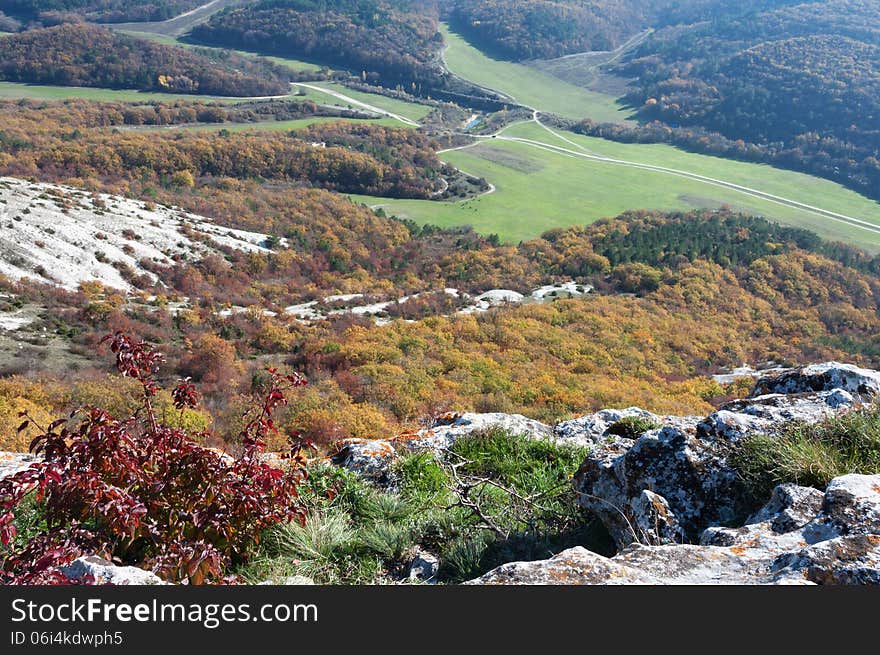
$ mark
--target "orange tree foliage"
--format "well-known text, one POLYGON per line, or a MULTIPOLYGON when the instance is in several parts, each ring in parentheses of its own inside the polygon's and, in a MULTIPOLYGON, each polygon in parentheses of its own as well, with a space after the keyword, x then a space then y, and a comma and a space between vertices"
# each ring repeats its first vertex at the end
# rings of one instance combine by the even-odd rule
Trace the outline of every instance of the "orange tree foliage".
MULTIPOLYGON (((427 198, 433 191, 441 166, 428 139, 407 129, 366 126, 353 133, 346 127, 323 127, 328 133, 351 134, 362 142, 371 140, 376 144, 367 152, 361 152, 340 141, 339 146, 323 148, 295 136, 273 132, 249 133, 155 133, 121 132, 95 127, 86 131, 80 125, 92 126, 96 122, 92 111, 79 112, 77 105, 69 115, 53 104, 53 111, 46 112, 28 103, 22 105, 30 111, 22 112, 19 103, 0 103, 0 174, 38 177, 43 180, 99 180, 104 184, 119 186, 132 183, 174 186, 174 175, 186 170, 195 178, 231 178, 243 180, 266 180, 305 183, 337 191, 416 198, 427 198)), ((118 118, 103 124, 120 124, 118 118)))
MULTIPOLYGON (((718 265, 703 261, 689 262, 666 272, 666 283, 641 297, 605 295, 497 310, 480 316, 434 317, 413 324, 398 322, 380 329, 355 326, 320 337, 310 336, 293 361, 312 374, 334 370, 335 379, 343 372, 351 399, 370 403, 406 425, 442 402, 450 408, 484 411, 514 411, 550 421, 606 406, 637 404, 659 412, 684 413, 709 411, 708 401, 724 391, 700 376, 724 366, 771 360, 786 363, 824 360, 845 355, 847 330, 867 340, 880 329, 876 303, 877 285, 852 301, 850 292, 867 282, 859 275, 812 253, 792 253, 757 260, 741 280, 718 265), (329 351, 338 353, 332 361, 321 355, 329 351)), ((869 359, 850 351, 845 357, 857 361, 869 359)))
POLYGON ((336 207, 325 193, 312 190, 315 212, 302 219, 302 250, 286 249, 265 257, 229 254, 163 272, 163 278, 180 293, 199 300, 187 311, 174 315, 161 305, 124 304, 98 316, 88 310, 99 298, 94 290, 73 295, 28 284, 9 286, 14 293, 50 307, 55 322, 70 334, 77 348, 88 349, 104 329, 125 329, 166 344, 170 371, 208 381, 208 406, 221 425, 234 423, 236 410, 222 398, 232 389, 248 392, 257 383, 252 374, 260 360, 282 358, 308 373, 314 384, 279 420, 324 443, 339 436, 383 436, 444 410, 515 411, 550 421, 604 406, 638 404, 657 411, 701 413, 709 409, 708 400, 728 393, 704 377, 722 367, 773 360, 784 364, 837 358, 874 366, 880 359, 880 292, 875 259, 757 219, 712 211, 665 215, 641 211, 586 227, 556 230, 518 246, 493 246, 466 233, 410 233, 406 227, 344 202, 336 207), (371 289, 375 298, 398 296, 402 288, 456 286, 475 292, 507 284, 526 293, 533 285, 573 278, 598 290, 585 298, 499 309, 477 316, 440 316, 455 308, 425 303, 418 322, 375 327, 365 318, 344 317, 308 326, 283 313, 284 303, 295 299, 291 287, 308 280, 310 294, 371 289), (304 254, 326 238, 351 255, 349 272, 309 268, 318 262, 304 254), (338 231, 314 232, 307 217, 335 207, 338 231), (410 252, 411 259, 370 259, 368 254, 385 245, 393 253, 410 252), (218 314, 226 302, 255 309, 228 315, 218 314), (470 247, 438 247, 450 238, 463 238, 470 247), (405 260, 406 276, 392 265, 405 260), (277 309, 275 317, 262 314, 264 307, 277 309))

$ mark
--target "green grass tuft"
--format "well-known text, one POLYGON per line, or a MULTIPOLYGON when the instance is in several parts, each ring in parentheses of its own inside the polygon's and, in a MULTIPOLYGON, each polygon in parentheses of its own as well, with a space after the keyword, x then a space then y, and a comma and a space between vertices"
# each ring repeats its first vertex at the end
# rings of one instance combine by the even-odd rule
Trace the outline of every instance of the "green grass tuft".
POLYGON ((660 424, 648 418, 636 416, 622 418, 609 426, 607 432, 611 434, 631 439, 635 439, 646 432, 660 428, 660 424))
POLYGON ((880 405, 844 413, 815 424, 794 423, 787 426, 778 432, 770 435, 753 435, 742 440, 734 449, 729 458, 731 465, 739 471, 747 486, 749 493, 759 502, 765 502, 776 484, 791 483, 824 489, 834 477, 851 473, 874 474, 880 472, 880 405))

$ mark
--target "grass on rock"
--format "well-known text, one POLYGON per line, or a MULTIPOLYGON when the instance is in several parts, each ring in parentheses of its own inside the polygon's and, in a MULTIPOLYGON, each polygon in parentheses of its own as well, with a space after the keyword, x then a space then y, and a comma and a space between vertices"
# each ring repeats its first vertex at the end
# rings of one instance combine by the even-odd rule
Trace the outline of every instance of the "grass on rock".
POLYGON ((384 491, 348 472, 327 468, 314 469, 303 497, 311 509, 304 527, 295 523, 274 528, 266 534, 253 561, 240 571, 247 581, 279 580, 292 575, 306 575, 319 583, 370 584, 401 580, 416 548, 436 554, 441 558, 440 580, 446 582, 458 582, 473 578, 508 561, 542 559, 574 545, 585 545, 608 555, 613 549, 603 528, 579 509, 570 479, 586 455, 586 449, 539 441, 496 430, 459 439, 442 462, 429 452, 403 455, 395 467, 396 490, 384 491), (474 485, 468 495, 503 534, 488 527, 474 512, 458 502, 456 476, 474 485), (459 463, 453 474, 450 464, 459 463))
POLYGON ((824 490, 834 477, 851 473, 872 474, 880 473, 880 406, 876 405, 869 408, 847 412, 814 424, 792 423, 772 434, 747 436, 734 448, 729 461, 741 474, 751 495, 758 502, 765 502, 776 485, 784 483, 792 483, 824 490))

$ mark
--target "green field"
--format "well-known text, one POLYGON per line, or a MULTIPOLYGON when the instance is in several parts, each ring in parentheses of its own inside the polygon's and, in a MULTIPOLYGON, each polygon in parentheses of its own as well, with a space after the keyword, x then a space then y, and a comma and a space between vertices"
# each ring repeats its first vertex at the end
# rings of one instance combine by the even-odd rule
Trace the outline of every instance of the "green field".
POLYGON ((138 131, 151 132, 181 131, 196 132, 217 132, 224 130, 231 132, 288 131, 305 128, 313 125, 341 121, 396 127, 401 126, 400 122, 390 118, 376 119, 344 118, 338 117, 317 116, 307 118, 278 121, 267 121, 243 123, 229 123, 159 126, 149 126, 134 128, 138 131))
POLYGON ((61 100, 71 98, 80 98, 99 101, 141 102, 183 100, 196 101, 216 101, 232 103, 241 102, 242 98, 221 97, 200 95, 150 92, 143 92, 135 90, 122 90, 87 87, 72 87, 37 85, 9 82, 0 82, 0 98, 11 98, 15 99, 26 98, 42 100, 61 100))
POLYGON ((461 37, 444 25, 440 28, 448 46, 445 52, 445 60, 450 71, 463 78, 477 84, 513 97, 517 102, 568 118, 579 119, 588 117, 600 122, 624 122, 631 114, 619 104, 613 96, 598 93, 570 84, 530 66, 492 59, 468 43, 461 37))
MULTIPOLYGON (((671 174, 631 168, 618 164, 587 160, 572 154, 546 151, 525 143, 489 138, 473 148, 443 153, 443 160, 495 184, 496 192, 461 202, 399 200, 354 196, 355 201, 382 207, 387 213, 444 226, 471 225, 481 233, 496 233, 510 243, 538 236, 549 228, 591 223, 599 218, 615 216, 629 209, 683 210, 708 207, 716 208, 723 204, 787 224, 810 228, 825 237, 854 243, 872 251, 880 251, 880 234, 814 215, 808 211, 782 205, 703 182, 671 174)), ((724 180, 802 202, 880 225, 880 204, 832 182, 797 173, 764 166, 687 153, 665 145, 630 145, 564 133, 576 146, 557 139, 534 123, 513 125, 503 136, 533 139, 577 151, 577 145, 599 155, 678 169, 724 180)))
MULTIPOLYGON (((309 82, 310 85, 320 88, 333 90, 351 98, 378 108, 415 121, 421 120, 431 112, 432 108, 426 105, 410 103, 381 95, 355 91, 337 83, 323 82, 309 82)), ((317 90, 300 87, 295 87, 297 91, 293 96, 299 100, 311 100, 318 104, 327 105, 356 110, 365 110, 360 106, 346 102, 329 94, 317 90)))

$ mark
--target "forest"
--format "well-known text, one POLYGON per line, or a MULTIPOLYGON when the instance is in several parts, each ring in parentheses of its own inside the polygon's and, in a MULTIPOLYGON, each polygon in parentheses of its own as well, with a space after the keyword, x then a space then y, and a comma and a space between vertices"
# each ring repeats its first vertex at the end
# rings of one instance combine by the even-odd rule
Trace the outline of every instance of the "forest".
POLYGON ((880 87, 880 3, 834 0, 820 3, 759 3, 753 12, 750 5, 721 11, 714 20, 658 30, 619 68, 623 74, 638 77, 637 89, 627 97, 646 121, 659 120, 674 128, 702 128, 743 144, 742 149, 754 148, 762 159, 824 175, 875 198, 880 197, 880 106, 878 102, 880 87))
MULTIPOLYGON (((88 357, 104 333, 119 329, 162 345, 169 359, 164 376, 190 376, 206 394, 205 413, 190 417, 233 433, 240 405, 228 401, 230 392, 250 393, 264 361, 282 362, 307 375, 310 385, 279 416, 279 423, 325 445, 346 436, 383 437, 418 425, 420 418, 449 410, 520 412, 550 422, 604 406, 637 404, 659 412, 699 413, 730 392, 702 375, 747 361, 788 363, 839 358, 872 365, 880 358, 880 286, 875 275, 862 273, 878 264, 806 232, 727 212, 662 213, 636 212, 588 226, 554 230, 517 246, 497 244, 466 232, 414 229, 318 190, 273 190, 246 186, 175 194, 175 201, 240 226, 258 222, 256 206, 265 205, 289 244, 268 255, 236 253, 156 269, 164 286, 143 290, 162 299, 151 304, 90 284, 73 293, 25 282, 0 284, 19 303, 37 303, 47 308, 46 327, 68 340, 72 353, 88 357), (332 293, 369 292, 375 298, 454 287, 474 292, 502 286, 526 292, 534 285, 569 279, 595 286, 597 291, 581 299, 559 299, 471 315, 454 315, 429 293, 407 316, 419 320, 376 327, 370 318, 347 315, 308 326, 285 316, 283 305, 332 293), (171 312, 168 303, 183 298, 199 298, 183 311, 171 312), (232 305, 252 310, 221 314, 218 309, 232 305)), ((28 402, 44 413, 92 394, 115 397, 100 369, 80 361, 77 385, 60 384, 24 352, 2 391, 11 420, 15 408, 28 402)))
MULTIPOLYGON (((57 180, 99 178, 112 187, 132 182, 153 186, 190 187, 203 178, 217 179, 290 181, 345 192, 427 199, 434 190, 442 167, 428 138, 407 129, 343 124, 323 126, 300 136, 268 131, 261 132, 147 133, 134 130, 87 128, 98 119, 100 125, 134 123, 151 118, 135 107, 123 111, 111 104, 106 112, 77 111, 73 108, 90 106, 85 103, 75 103, 60 111, 57 106, 0 101, 0 174, 57 180), (347 145, 354 140, 368 141, 373 133, 381 136, 381 143, 363 152, 347 145), (338 139, 338 145, 313 143, 310 137, 323 135, 338 139), (34 108, 29 112, 21 112, 22 107, 34 108)), ((165 119, 183 118, 182 123, 207 117, 213 123, 225 116, 240 116, 249 110, 182 104, 175 111, 159 108, 165 119)), ((260 102, 247 106, 260 108, 260 102)))
POLYGON ((323 0, 263 0, 240 8, 234 8, 218 13, 192 30, 192 41, 209 45, 237 48, 268 54, 303 58, 331 66, 345 68, 367 81, 393 87, 398 85, 408 91, 418 91, 419 85, 438 86, 442 73, 434 60, 442 44, 435 19, 428 15, 405 10, 408 3, 395 3, 384 0, 345 0, 339 3, 323 0))
POLYGON ((76 17, 95 22, 113 23, 124 22, 160 21, 169 19, 204 4, 201 0, 151 0, 135 3, 125 0, 0 0, 0 11, 28 21, 38 21, 46 25, 50 25, 76 17))
MULTIPOLYGON (((483 50, 501 58, 516 60, 549 59, 581 52, 613 49, 645 28, 674 28, 695 24, 705 28, 705 20, 728 25, 757 12, 803 4, 803 0, 744 0, 736 3, 723 0, 691 0, 684 2, 673 0, 456 0, 441 5, 444 15, 455 29, 483 50)), ((821 7, 828 3, 819 2, 810 8, 814 24, 825 22, 821 7)), ((775 24, 765 23, 756 26, 759 32, 773 33, 775 24)), ((810 17, 802 14, 800 19, 806 27, 810 17)), ((669 36, 679 34, 675 29, 669 29, 669 36)), ((790 13, 797 16, 799 9, 790 13)), ((686 52, 684 43, 679 46, 686 52)))
POLYGON ((478 47, 496 56, 516 60, 542 58, 548 59, 579 52, 613 49, 633 34, 647 26, 658 7, 665 3, 660 0, 569 0, 562 1, 537 0, 458 0, 452 7, 449 16, 451 25, 478 47))
POLYGON ((92 25, 78 23, 28 31, 0 39, 0 78, 7 81, 70 86, 83 86, 225 96, 262 96, 286 94, 289 90, 288 77, 285 69, 267 61, 243 57, 226 52, 210 56, 178 47, 154 43, 92 25))

